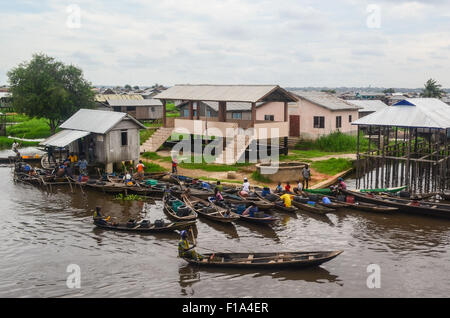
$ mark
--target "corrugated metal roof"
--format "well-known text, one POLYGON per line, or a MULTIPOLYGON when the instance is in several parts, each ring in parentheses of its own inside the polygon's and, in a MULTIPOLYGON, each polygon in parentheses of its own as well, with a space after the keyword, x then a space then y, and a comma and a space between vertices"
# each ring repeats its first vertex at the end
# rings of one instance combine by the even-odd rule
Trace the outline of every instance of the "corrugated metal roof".
POLYGON ((129 99, 115 100, 117 99, 112 99, 107 101, 108 105, 111 106, 158 106, 162 106, 162 102, 160 100, 156 99, 145 99, 139 100, 129 99))
MULTIPOLYGON (((227 102, 226 105, 226 111, 251 111, 252 103, 242 102, 227 102)), ((219 102, 209 101, 203 101, 203 103, 207 105, 213 109, 214 111, 218 111, 219 107, 219 102)), ((178 107, 184 105, 189 102, 183 102, 179 103, 175 103, 176 107, 178 107)), ((261 103, 256 103, 256 107, 258 107, 266 103, 264 102, 259 102, 261 103)))
POLYGON ((325 92, 311 91, 290 91, 301 98, 302 98, 318 105, 334 111, 337 110, 356 110, 361 107, 348 103, 347 101, 340 99, 333 95, 325 92))
POLYGON ((106 102, 109 100, 143 100, 144 98, 139 94, 96 94, 95 97, 95 101, 98 102, 106 102))
POLYGON ((123 112, 118 112, 97 110, 85 109, 81 109, 62 124, 59 128, 66 129, 79 130, 101 134, 105 134, 123 119, 128 118, 136 123, 140 127, 145 129, 146 127, 137 121, 137 120, 123 112))
POLYGON ((177 100, 210 101, 244 102, 256 102, 263 101, 269 96, 267 95, 276 96, 281 101, 296 101, 296 97, 291 95, 290 93, 277 85, 176 85, 156 95, 154 98, 160 99, 177 100))
POLYGON ((45 145, 57 147, 64 147, 66 146, 72 142, 78 139, 86 136, 90 134, 91 133, 86 131, 72 130, 63 130, 46 139, 39 144, 44 145, 45 145))
POLYGON ((351 124, 358 125, 390 126, 407 127, 434 128, 442 128, 440 129, 450 128, 450 106, 435 98, 410 98, 397 103, 355 121, 351 124))
POLYGON ((348 100, 345 102, 352 104, 356 106, 361 107, 359 110, 361 112, 373 112, 378 111, 388 106, 380 100, 348 100))

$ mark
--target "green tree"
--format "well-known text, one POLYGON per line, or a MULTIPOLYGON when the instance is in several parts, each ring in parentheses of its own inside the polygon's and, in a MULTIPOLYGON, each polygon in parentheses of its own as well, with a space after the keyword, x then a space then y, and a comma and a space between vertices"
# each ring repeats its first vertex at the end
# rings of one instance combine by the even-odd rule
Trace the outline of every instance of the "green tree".
POLYGON ((23 113, 31 117, 44 118, 48 119, 51 132, 55 133, 57 127, 60 121, 68 118, 81 108, 92 108, 94 105, 94 94, 91 83, 87 81, 83 78, 82 70, 72 65, 66 65, 44 54, 34 54, 31 61, 22 63, 8 72, 8 76, 10 85, 10 90, 13 96, 13 106, 16 112, 23 113))
POLYGON ((139 85, 138 87, 137 85, 132 88, 135 90, 139 90, 139 85))
POLYGON ((430 79, 424 84, 424 89, 422 92, 422 96, 424 97, 441 98, 444 93, 445 92, 441 89, 442 85, 438 84, 437 84, 436 80, 430 79))
POLYGON ((129 91, 133 88, 128 84, 127 83, 124 87, 124 89, 127 91, 129 91))

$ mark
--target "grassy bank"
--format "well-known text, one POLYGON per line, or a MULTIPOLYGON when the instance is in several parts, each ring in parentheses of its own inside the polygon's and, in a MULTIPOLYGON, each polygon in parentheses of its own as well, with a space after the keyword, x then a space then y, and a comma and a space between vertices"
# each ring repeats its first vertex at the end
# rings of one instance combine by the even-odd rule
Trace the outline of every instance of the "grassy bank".
POLYGON ((319 161, 316 161, 311 164, 311 167, 316 171, 327 175, 331 175, 331 176, 349 169, 352 168, 352 161, 348 159, 341 158, 335 159, 337 158, 331 158, 331 159, 319 161))
MULTIPOLYGON (((356 152, 357 146, 357 136, 349 135, 338 132, 334 133, 320 137, 315 140, 305 140, 298 143, 295 147, 296 150, 306 150, 310 151, 312 150, 326 152, 356 152)), ((368 140, 361 133, 360 138, 360 151, 366 150, 368 146, 368 140)))
MULTIPOLYGON (((11 149, 14 139, 9 138, 4 136, 0 136, 0 150, 7 149, 11 149)), ((34 142, 24 141, 22 142, 21 143, 21 147, 37 146, 40 143, 38 142, 34 142)))
POLYGON ((34 139, 39 138, 48 138, 51 134, 50 128, 46 119, 42 118, 41 119, 33 118, 12 126, 7 127, 7 135, 22 138, 34 139))

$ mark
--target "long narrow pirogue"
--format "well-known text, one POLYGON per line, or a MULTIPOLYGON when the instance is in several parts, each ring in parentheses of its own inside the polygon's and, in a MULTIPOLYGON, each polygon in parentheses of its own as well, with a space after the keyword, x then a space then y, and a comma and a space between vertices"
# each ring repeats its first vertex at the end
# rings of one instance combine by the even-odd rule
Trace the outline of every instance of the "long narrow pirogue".
POLYGON ((186 206, 190 208, 195 211, 199 215, 214 221, 224 223, 230 223, 239 219, 241 217, 235 213, 230 211, 228 215, 226 209, 213 204, 208 201, 183 194, 182 198, 186 206))
POLYGON ((309 252, 287 252, 265 253, 225 253, 203 254, 204 258, 200 260, 196 260, 187 258, 182 258, 191 264, 202 266, 219 267, 259 268, 284 268, 288 267, 293 268, 302 268, 320 265, 340 255, 344 251, 313 251, 309 252))
POLYGON ((371 203, 398 208, 402 212, 413 214, 436 217, 450 219, 450 205, 448 204, 437 203, 402 199, 390 197, 371 195, 373 194, 365 194, 349 190, 342 190, 343 193, 354 196, 358 201, 366 202, 371 203))
POLYGON ((164 211, 169 217, 178 221, 189 221, 197 219, 198 215, 194 210, 187 206, 181 201, 170 194, 166 193, 163 197, 163 201, 164 211))
POLYGON ((282 202, 279 196, 273 193, 269 194, 275 199, 272 201, 262 196, 262 192, 261 189, 255 188, 254 193, 263 199, 274 204, 273 207, 275 209, 284 212, 292 213, 296 213, 300 210, 296 207, 291 205, 291 207, 286 207, 282 202))
MULTIPOLYGON (((268 224, 273 223, 278 220, 277 219, 277 218, 267 214, 260 212, 264 214, 260 216, 261 217, 255 216, 253 217, 249 215, 244 215, 237 213, 239 216, 240 220, 249 222, 253 223, 268 224)), ((219 201, 219 202, 214 199, 214 197, 211 197, 207 200, 218 207, 223 207, 224 205, 229 206, 232 210, 232 211, 236 210, 236 205, 225 200, 223 201, 219 201)))
POLYGON ((145 227, 142 223, 138 223, 134 226, 129 226, 125 223, 120 224, 102 223, 95 221, 94 220, 94 224, 98 227, 105 229, 111 230, 132 232, 147 233, 170 232, 177 230, 188 228, 195 225, 196 221, 177 222, 169 223, 159 226, 154 223, 152 224, 145 224, 145 227))
POLYGON ((268 210, 274 208, 275 204, 275 203, 269 201, 264 199, 256 194, 255 192, 250 192, 248 196, 245 197, 240 194, 237 195, 244 201, 247 201, 247 203, 257 206, 260 210, 268 210))

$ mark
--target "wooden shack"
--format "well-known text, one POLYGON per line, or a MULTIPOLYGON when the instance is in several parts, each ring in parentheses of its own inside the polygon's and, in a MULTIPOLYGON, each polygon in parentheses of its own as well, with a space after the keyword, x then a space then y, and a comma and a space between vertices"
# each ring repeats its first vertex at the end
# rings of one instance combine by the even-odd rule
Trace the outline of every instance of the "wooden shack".
POLYGON ((94 145, 94 162, 104 164, 107 172, 113 172, 113 164, 125 161, 136 161, 139 159, 140 135, 139 130, 147 128, 127 113, 97 110, 81 109, 67 120, 59 127, 61 131, 41 142, 42 145, 51 146, 59 148, 66 148, 69 152, 73 152, 89 160, 88 148, 92 141, 94 145))

